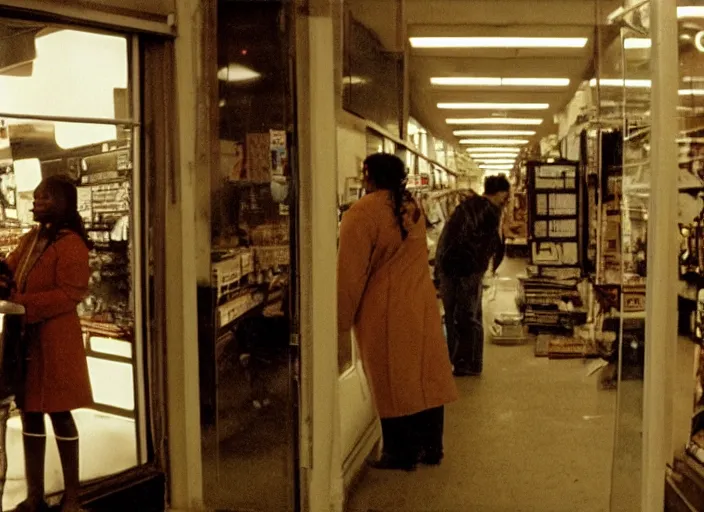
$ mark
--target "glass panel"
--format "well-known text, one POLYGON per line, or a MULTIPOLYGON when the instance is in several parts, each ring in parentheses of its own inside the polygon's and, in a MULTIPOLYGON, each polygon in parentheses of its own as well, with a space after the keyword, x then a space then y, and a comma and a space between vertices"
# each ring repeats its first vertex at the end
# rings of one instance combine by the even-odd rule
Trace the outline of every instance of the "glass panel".
MULTIPOLYGON (((32 214, 33 190, 44 177, 59 175, 68 176, 77 186, 79 211, 93 246, 89 259, 91 272, 89 296, 78 306, 94 405, 73 412, 81 436, 81 477, 85 481, 118 473, 139 464, 139 444, 136 422, 138 415, 143 413, 137 405, 135 355, 141 350, 135 323, 135 301, 139 290, 135 288, 133 276, 136 249, 132 235, 132 222, 136 213, 133 192, 133 132, 130 127, 109 125, 85 125, 4 118, 0 122, 6 129, 5 147, 0 150, 0 191, 2 198, 0 209, 0 251, 4 257, 16 248, 19 240, 35 223, 32 214), (74 137, 70 148, 59 147, 56 135, 62 126, 73 134, 112 133, 112 137, 96 144, 94 136, 74 137), (99 457, 88 456, 97 452, 110 454, 99 457), (119 451, 107 448, 120 445, 119 451)), ((13 413, 9 419, 7 440, 9 464, 8 477, 3 504, 9 510, 25 497, 21 450, 22 442, 21 425, 17 414, 13 413)), ((47 462, 47 492, 58 492, 63 486, 58 455, 50 443, 47 462)))
POLYGON ((292 306, 290 275, 292 248, 291 206, 293 199, 290 159, 293 138, 292 93, 289 56, 291 2, 231 1, 218 1, 218 49, 220 168, 211 175, 212 223, 211 283, 200 287, 201 331, 201 389, 203 408, 204 495, 208 508, 236 510, 294 510, 296 487, 295 459, 296 427, 294 415, 296 397, 291 371, 290 326, 292 306))
MULTIPOLYGON (((16 248, 21 237, 35 225, 32 210, 34 189, 44 177, 63 175, 77 186, 78 210, 93 246, 88 261, 91 271, 88 296, 77 306, 83 336, 74 340, 79 348, 83 344, 94 405, 73 411, 81 438, 80 453, 81 481, 86 481, 119 473, 142 462, 142 437, 138 434, 137 419, 144 412, 138 399, 135 357, 142 349, 135 313, 141 302, 141 290, 136 286, 134 270, 140 249, 133 237, 133 222, 140 217, 140 208, 134 197, 134 129, 127 125, 69 122, 73 119, 130 119, 128 38, 120 36, 61 29, 42 24, 0 19, 0 114, 0 160, 0 256, 6 257, 16 248)), ((11 407, 6 440, 9 465, 1 505, 8 511, 26 496, 22 444, 22 430, 17 410, 11 407)), ((61 467, 49 421, 46 492, 53 493, 62 489, 61 467)), ((46 369, 51 362, 40 358, 46 369)), ((83 362, 66 362, 81 367, 83 362)))
MULTIPOLYGON (((0 75, 0 113, 5 114, 48 116, 62 116, 75 118, 124 119, 129 117, 129 99, 126 93, 129 78, 127 40, 123 37, 72 30, 57 30, 49 26, 12 21, 3 21, 2 35, 3 43, 0 52, 0 69, 5 71, 0 75)), ((92 132, 85 126, 57 127, 56 140, 60 147, 70 146, 78 135, 75 130, 82 130, 82 136, 92 132)), ((109 131, 109 127, 105 126, 97 130, 101 137, 109 131)))

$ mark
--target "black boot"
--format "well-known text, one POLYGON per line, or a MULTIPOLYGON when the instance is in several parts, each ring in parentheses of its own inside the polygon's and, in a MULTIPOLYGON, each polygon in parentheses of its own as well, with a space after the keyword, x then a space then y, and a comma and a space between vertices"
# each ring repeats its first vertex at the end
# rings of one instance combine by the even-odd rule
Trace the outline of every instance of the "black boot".
POLYGON ((27 499, 17 506, 16 512, 45 512, 50 509, 44 499, 45 487, 45 464, 46 436, 44 435, 23 433, 23 438, 25 469, 27 488, 27 499))
POLYGON ((61 512, 76 512, 82 510, 80 507, 79 494, 80 483, 79 476, 79 442, 78 437, 72 438, 63 438, 56 436, 57 444, 62 467, 64 482, 64 495, 61 504, 61 512))

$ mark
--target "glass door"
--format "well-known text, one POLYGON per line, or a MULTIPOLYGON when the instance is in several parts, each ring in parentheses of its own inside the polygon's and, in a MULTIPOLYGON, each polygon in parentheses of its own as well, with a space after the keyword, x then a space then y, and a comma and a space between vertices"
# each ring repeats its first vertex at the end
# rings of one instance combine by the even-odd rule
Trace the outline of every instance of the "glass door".
POLYGON ((211 172, 211 251, 210 282, 199 286, 201 377, 203 440, 204 492, 207 506, 218 510, 295 511, 297 504, 297 354, 292 329, 296 320, 294 257, 295 253, 295 146, 291 43, 293 39, 292 5, 284 1, 222 1, 218 2, 217 28, 218 132, 219 162, 211 172))

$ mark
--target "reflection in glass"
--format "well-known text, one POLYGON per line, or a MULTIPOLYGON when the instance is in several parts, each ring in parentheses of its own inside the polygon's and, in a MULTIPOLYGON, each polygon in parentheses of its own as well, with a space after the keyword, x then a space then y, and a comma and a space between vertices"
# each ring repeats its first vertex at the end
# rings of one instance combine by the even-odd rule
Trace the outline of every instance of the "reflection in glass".
POLYGON ((211 173, 211 233, 210 274, 199 288, 201 393, 203 436, 204 496, 208 507, 231 510, 293 510, 295 499, 295 428, 294 411, 296 396, 291 374, 290 321, 293 308, 290 273, 292 257, 292 209, 293 199, 291 161, 292 124, 288 53, 289 17, 287 2, 222 2, 218 3, 217 61, 220 166, 211 173))

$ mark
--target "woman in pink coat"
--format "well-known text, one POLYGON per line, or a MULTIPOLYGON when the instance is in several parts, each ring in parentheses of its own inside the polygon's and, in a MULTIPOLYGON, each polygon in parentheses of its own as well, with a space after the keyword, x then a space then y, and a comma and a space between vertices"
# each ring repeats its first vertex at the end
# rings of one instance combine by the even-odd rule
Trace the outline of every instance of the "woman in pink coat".
POLYGON ((15 401, 22 413, 23 438, 28 496, 15 510, 19 512, 32 512, 49 510, 44 498, 44 467, 46 444, 45 413, 52 421, 62 466, 65 488, 61 512, 79 512, 79 462, 78 433, 71 410, 93 405, 87 364, 77 306, 87 294, 90 274, 88 240, 77 210, 77 190, 72 183, 60 177, 51 177, 44 180, 34 192, 34 216, 39 225, 22 238, 17 249, 8 257, 8 265, 12 271, 17 288, 12 300, 25 306, 25 338, 27 358, 24 388, 15 401))
POLYGON ((349 209, 342 217, 338 263, 338 327, 341 339, 346 339, 354 327, 361 357, 381 422, 383 439, 383 457, 374 464, 376 468, 414 470, 417 463, 439 464, 443 456, 443 431, 444 405, 457 398, 446 341, 444 337, 436 293, 429 271, 425 223, 421 210, 406 190, 405 164, 395 155, 376 154, 365 159, 364 174, 366 195, 349 209))

